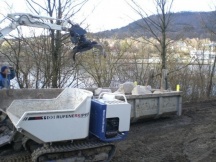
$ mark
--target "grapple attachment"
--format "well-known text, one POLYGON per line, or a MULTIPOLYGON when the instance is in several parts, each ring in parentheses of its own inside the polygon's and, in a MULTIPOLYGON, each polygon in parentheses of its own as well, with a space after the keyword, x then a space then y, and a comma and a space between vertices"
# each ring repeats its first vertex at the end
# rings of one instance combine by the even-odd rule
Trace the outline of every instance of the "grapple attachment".
POLYGON ((78 53, 85 52, 92 49, 96 49, 99 50, 99 53, 105 56, 103 57, 106 57, 106 55, 104 51, 103 46, 99 44, 95 41, 91 41, 87 39, 86 40, 85 34, 87 33, 86 30, 85 30, 78 25, 72 25, 72 27, 70 29, 71 42, 74 44, 75 44, 75 46, 72 51, 72 55, 74 62, 75 60, 76 54, 78 53))

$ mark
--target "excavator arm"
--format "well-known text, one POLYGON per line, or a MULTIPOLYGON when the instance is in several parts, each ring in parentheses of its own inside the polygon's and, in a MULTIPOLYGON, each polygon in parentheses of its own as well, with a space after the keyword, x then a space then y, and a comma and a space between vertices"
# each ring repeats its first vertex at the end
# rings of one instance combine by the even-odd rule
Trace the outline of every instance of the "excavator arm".
POLYGON ((15 29, 11 26, 7 26, 9 27, 6 27, 2 29, 1 28, 0 35, 0 40, 2 40, 3 39, 5 35, 9 34, 10 32, 14 30, 15 29))
POLYGON ((2 29, 0 29, 0 40, 1 40, 8 34, 19 26, 23 26, 34 27, 39 28, 56 30, 68 32, 70 33, 71 41, 75 46, 72 51, 73 58, 75 61, 75 57, 77 53, 84 52, 91 49, 95 48, 99 50, 101 54, 105 55, 103 48, 101 45, 94 41, 89 41, 91 40, 86 39, 85 35, 87 32, 77 24, 73 24, 70 20, 58 19, 54 19, 56 18, 42 16, 29 14, 25 13, 16 13, 12 14, 8 14, 6 18, 10 20, 11 24, 8 26, 2 29), (58 23, 59 24, 50 23, 46 22, 48 21, 57 21, 58 23), (72 26, 68 28, 69 25, 72 26))
POLYGON ((69 24, 70 20, 56 19, 49 17, 40 16, 36 15, 33 15, 25 13, 15 13, 13 14, 8 14, 6 18, 10 20, 11 22, 12 23, 8 26, 0 30, 0 40, 4 38, 4 36, 5 36, 10 33, 10 32, 14 30, 19 26, 24 26, 40 28, 57 30, 70 32, 70 28, 66 28, 66 25, 69 24), (44 20, 56 20, 62 23, 61 24, 61 25, 54 24, 50 23, 44 22, 44 20))

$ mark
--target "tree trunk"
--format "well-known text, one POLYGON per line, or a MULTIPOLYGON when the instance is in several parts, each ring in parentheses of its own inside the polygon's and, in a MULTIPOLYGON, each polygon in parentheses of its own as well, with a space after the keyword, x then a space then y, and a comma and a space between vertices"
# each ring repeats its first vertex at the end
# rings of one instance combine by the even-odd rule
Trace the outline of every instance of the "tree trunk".
POLYGON ((161 80, 161 85, 160 89, 162 90, 166 90, 167 88, 167 76, 168 70, 166 69, 162 69, 161 80))
POLYGON ((209 80, 209 84, 207 88, 208 88, 207 91, 207 97, 209 98, 211 94, 212 84, 212 82, 215 70, 216 58, 216 56, 215 56, 213 65, 212 69, 209 80))

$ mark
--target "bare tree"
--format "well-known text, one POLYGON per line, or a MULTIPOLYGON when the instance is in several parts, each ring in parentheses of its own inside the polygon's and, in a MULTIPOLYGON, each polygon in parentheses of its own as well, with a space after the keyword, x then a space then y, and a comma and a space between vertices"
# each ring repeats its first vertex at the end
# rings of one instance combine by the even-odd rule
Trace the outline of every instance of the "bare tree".
POLYGON ((4 61, 8 62, 11 66, 15 67, 16 71, 16 78, 19 88, 30 88, 30 82, 28 78, 33 65, 32 62, 31 56, 25 54, 27 53, 23 52, 25 51, 25 46, 23 40, 21 39, 22 35, 22 30, 17 30, 18 32, 18 37, 14 37, 11 39, 6 39, 5 37, 5 41, 2 45, 0 50, 0 54, 5 57, 4 61))
POLYGON ((102 55, 99 56, 93 49, 92 53, 90 50, 87 55, 83 55, 78 59, 80 60, 79 64, 80 64, 82 70, 83 70, 91 77, 94 82, 96 86, 101 87, 109 87, 111 84, 114 78, 116 78, 116 69, 119 61, 123 56, 125 54, 125 50, 121 50, 119 47, 119 44, 114 46, 115 47, 111 49, 108 42, 104 41, 103 44, 104 44, 104 48, 106 52, 107 55, 105 59, 102 55))
MULTIPOLYGON (((207 13, 205 17, 201 18, 203 20, 201 20, 204 27, 207 31, 208 32, 211 39, 211 40, 215 41, 216 39, 216 28, 215 30, 216 24, 216 17, 215 19, 216 13, 216 9, 215 11, 208 13, 207 13)), ((212 64, 212 66, 209 72, 209 78, 208 83, 207 90, 206 94, 208 98, 211 96, 212 92, 213 83, 213 79, 215 75, 216 61, 216 56, 214 53, 214 61, 210 64, 212 64)), ((209 46, 211 47, 211 52, 215 53, 215 43, 213 43, 209 46)), ((214 6, 215 8, 215 3, 214 6)))
MULTIPOLYGON (((117 71, 116 71, 119 81, 122 82, 130 81, 132 82, 137 81, 138 83, 143 85, 148 84, 153 85, 153 81, 149 82, 151 79, 150 77, 151 69, 155 68, 156 62, 156 57, 152 54, 155 53, 150 45, 146 43, 141 43, 136 41, 132 39, 127 39, 120 41, 123 43, 121 43, 123 47, 119 47, 122 51, 125 47, 125 53, 123 57, 118 61, 117 71)), ((141 38, 138 39, 143 41, 146 41, 141 38)))
MULTIPOLYGON (((30 10, 34 13, 39 14, 40 12, 42 13, 46 13, 48 16, 57 18, 58 19, 69 19, 75 15, 76 13, 80 11, 83 6, 88 0, 73 1, 69 0, 49 0, 45 1, 45 0, 43 4, 39 3, 35 0, 26 0, 26 1, 29 6, 30 10)), ((52 82, 52 87, 55 88, 60 87, 61 83, 62 61, 63 54, 64 50, 63 49, 64 43, 68 41, 68 37, 64 35, 61 34, 61 31, 57 31, 50 29, 50 47, 50 54, 52 57, 51 61, 52 63, 52 67, 51 65, 52 71, 51 75, 52 74, 51 78, 52 82)), ((62 22, 58 20, 56 21, 50 20, 50 23, 57 24, 59 25, 62 22)))
MULTIPOLYGON (((137 0, 131 0, 126 2, 128 2, 128 3, 135 12, 140 16, 142 21, 139 22, 141 23, 137 23, 138 26, 143 29, 144 33, 144 37, 146 41, 154 46, 160 54, 161 60, 161 78, 164 71, 166 71, 167 67, 167 55, 168 47, 171 42, 171 41, 168 37, 168 33, 171 27, 172 15, 171 10, 173 3, 174 0, 153 0, 154 4, 155 4, 156 14, 151 16, 145 11, 144 7, 139 5, 136 1, 137 0), (148 35, 149 37, 153 37, 156 41, 150 41, 152 40, 145 36, 148 35)), ((166 85, 167 85, 167 80, 166 78, 166 83, 164 86, 162 83, 161 86, 162 89, 166 89, 165 85, 166 85)))
MULTIPOLYGON (((52 63, 52 55, 50 55, 51 45, 49 37, 46 35, 42 35, 39 37, 35 35, 34 35, 30 38, 26 38, 22 37, 25 47, 25 55, 29 55, 34 61, 33 64, 33 68, 31 71, 31 76, 32 76, 35 83, 35 88, 38 88, 40 83, 40 87, 44 88, 47 87, 51 87, 52 83, 52 78, 53 74, 52 63)), ((58 77, 58 87, 60 88, 70 83, 75 79, 76 67, 77 64, 74 63, 70 57, 70 46, 71 48, 70 42, 66 43, 65 41, 61 50, 62 53, 60 57, 61 61, 59 67, 60 65, 60 73, 58 77)))

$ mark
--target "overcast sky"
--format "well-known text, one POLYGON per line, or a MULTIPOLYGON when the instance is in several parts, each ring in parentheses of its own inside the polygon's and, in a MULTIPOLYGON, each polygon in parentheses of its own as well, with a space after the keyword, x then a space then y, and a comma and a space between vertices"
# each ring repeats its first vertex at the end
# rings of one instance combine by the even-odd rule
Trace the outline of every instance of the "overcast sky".
MULTIPOLYGON (((140 18, 129 6, 124 0, 89 0, 76 17, 72 18, 73 22, 80 23, 87 16, 86 24, 89 24, 89 31, 94 32, 113 29, 125 26, 130 23, 140 18)), ((207 11, 214 10, 214 3, 216 3, 216 0, 174 0, 173 9, 174 12, 185 11, 207 11)), ((28 12, 25 2, 25 0, 7 0, 6 2, 11 5, 13 5, 13 12, 28 12)), ((145 10, 153 13, 154 9, 153 0, 134 0, 141 4, 145 10)), ((0 4, 1 8, 0 10, 0 14, 6 14, 8 10, 7 5, 3 2, 6 0, 0 0, 0 4)), ((0 15, 0 19, 2 19, 2 15, 0 15)), ((43 0, 37 0, 38 2, 43 0)))

